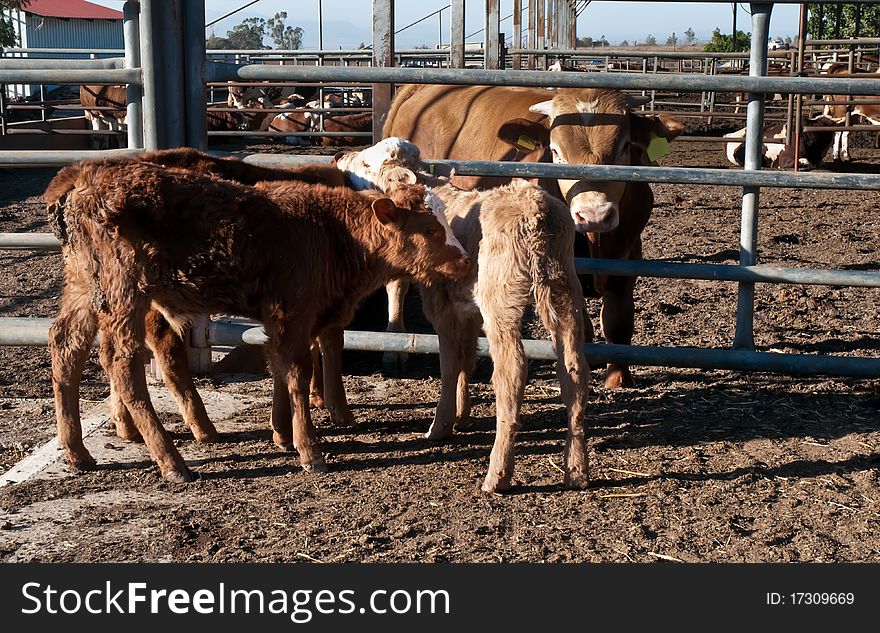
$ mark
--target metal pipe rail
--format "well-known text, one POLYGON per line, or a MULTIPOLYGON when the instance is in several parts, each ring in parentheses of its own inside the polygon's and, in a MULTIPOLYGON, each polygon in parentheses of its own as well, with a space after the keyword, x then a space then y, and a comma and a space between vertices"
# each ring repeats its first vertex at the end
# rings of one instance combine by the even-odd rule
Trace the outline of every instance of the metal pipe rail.
POLYGON ((56 59, 0 58, 0 70, 46 70, 97 69, 116 69, 124 67, 124 58, 86 59, 56 59))
POLYGON ((507 85, 538 87, 605 88, 624 90, 655 89, 697 92, 702 91, 768 93, 880 95, 880 82, 871 79, 806 77, 782 77, 687 74, 660 74, 638 75, 611 73, 543 73, 519 70, 501 70, 376 67, 267 66, 254 64, 242 66, 226 63, 214 63, 207 66, 207 81, 309 81, 438 84, 465 85, 507 85))
MULTIPOLYGON (((680 278, 697 280, 747 282, 866 287, 880 287, 880 271, 863 271, 787 268, 766 265, 746 266, 682 263, 657 260, 640 260, 636 261, 592 258, 574 258, 575 266, 579 274, 601 274, 621 276, 641 276, 663 278, 680 278)), ((59 252, 62 244, 54 235, 47 233, 0 233, 0 250, 19 250, 53 252, 59 252)))
MULTIPOLYGON (((835 376, 839 375, 873 378, 880 377, 880 359, 870 358, 758 352, 722 349, 672 348, 588 343, 584 347, 588 362, 595 367, 609 362, 624 363, 635 365, 774 372, 798 375, 811 374, 835 376)), ((439 344, 437 335, 353 331, 344 331, 344 348, 348 350, 439 354, 439 344)), ((48 331, 52 320, 47 318, 5 318, 0 333, 0 345, 31 346, 48 346, 48 331)), ((207 344, 212 346, 261 345, 268 341, 261 326, 212 322, 207 326, 207 344)), ((545 340, 524 339, 523 345, 526 356, 531 359, 552 361, 556 359, 552 343, 545 340)), ((480 337, 477 343, 477 355, 489 356, 488 339, 480 337)))
MULTIPOLYGON (((801 173, 755 170, 691 168, 637 167, 610 165, 585 165, 542 163, 528 163, 438 159, 425 161, 429 168, 433 164, 454 168, 457 175, 476 176, 497 176, 515 178, 536 178, 600 180, 668 183, 702 185, 754 186, 787 188, 880 190, 880 175, 868 174, 801 173)), ((245 162, 266 166, 291 166, 314 162, 332 162, 332 156, 304 156, 273 154, 253 154, 242 157, 245 162)))
POLYGON ((12 150, 0 151, 0 166, 28 167, 39 167, 60 166, 70 164, 84 160, 95 160, 111 158, 123 158, 137 156, 145 151, 142 149, 114 149, 110 150, 71 150, 52 152, 29 150, 12 150))
MULTIPOLYGON (((122 68, 104 69, 100 68, 68 69, 48 69, 10 68, 6 67, 9 60, 0 59, 0 84, 35 84, 58 85, 99 84, 127 84, 142 85, 143 81, 140 68, 122 68)), ((51 60, 56 62, 61 60, 51 60)))

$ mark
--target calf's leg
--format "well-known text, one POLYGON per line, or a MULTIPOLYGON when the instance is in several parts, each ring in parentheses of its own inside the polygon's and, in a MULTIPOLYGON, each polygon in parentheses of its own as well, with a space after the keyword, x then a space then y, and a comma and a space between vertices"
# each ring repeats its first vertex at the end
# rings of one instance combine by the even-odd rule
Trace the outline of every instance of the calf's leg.
POLYGON ((321 354, 319 342, 316 340, 311 343, 312 377, 310 384, 310 393, 309 397, 310 405, 319 408, 324 408, 325 404, 325 390, 321 354))
POLYGON ((298 452, 301 467, 307 471, 326 471, 326 465, 318 444, 316 432, 310 417, 309 400, 309 387, 312 371, 310 345, 310 337, 304 323, 294 324, 287 321, 281 323, 265 323, 270 343, 269 354, 274 376, 276 401, 280 399, 278 392, 281 382, 285 383, 289 397, 289 409, 293 412, 292 425, 290 416, 281 419, 280 406, 277 402, 273 404, 273 422, 275 443, 285 448, 291 444, 298 452))
POLYGON ((92 303, 93 285, 86 271, 79 269, 69 263, 65 272, 66 278, 61 297, 59 313, 51 326, 49 336, 49 346, 51 357, 53 390, 55 405, 58 440, 65 453, 69 464, 78 470, 95 467, 95 461, 83 444, 79 405, 79 389, 80 381, 97 329, 97 319, 92 303))
MULTIPOLYGON (((388 302, 388 322, 386 332, 403 333, 407 332, 404 321, 404 302, 410 286, 410 280, 404 278, 391 281, 386 286, 386 290, 388 302)), ((392 375, 405 375, 408 361, 408 354, 401 352, 385 352, 382 357, 383 369, 392 375)))
POLYGON ((176 483, 183 483, 193 480, 192 475, 157 416, 149 398, 144 367, 144 319, 146 310, 136 305, 128 306, 109 297, 110 313, 100 315, 102 333, 106 334, 102 339, 102 354, 109 364, 109 377, 123 403, 128 410, 151 455, 158 465, 164 478, 176 483))
POLYGON ((585 438, 584 421, 588 392, 589 367, 583 352, 584 332, 584 305, 579 285, 572 265, 568 273, 568 280, 558 279, 550 281, 548 293, 538 292, 537 309, 545 327, 551 335, 557 357, 557 374, 560 385, 562 399, 568 414, 568 423, 564 457, 564 483, 568 488, 585 489, 589 485, 588 456, 585 438))
POLYGON ((184 420, 191 430, 195 439, 200 442, 210 442, 218 440, 219 434, 208 416, 203 402, 194 385, 184 342, 158 310, 149 310, 146 319, 146 340, 153 352, 161 371, 164 382, 176 401, 184 420))
MULTIPOLYGON (((633 295, 635 282, 635 278, 607 277, 602 299, 601 319, 602 329, 605 338, 609 343, 630 345, 634 329, 634 300, 633 295)), ((617 363, 609 363, 607 367, 605 386, 612 389, 634 386, 634 380, 628 365, 617 363)))
POLYGON ((325 390, 325 403, 332 424, 336 426, 349 426, 354 424, 354 418, 347 401, 342 375, 342 354, 344 342, 343 328, 331 328, 323 332, 319 338, 323 364, 323 382, 325 390))

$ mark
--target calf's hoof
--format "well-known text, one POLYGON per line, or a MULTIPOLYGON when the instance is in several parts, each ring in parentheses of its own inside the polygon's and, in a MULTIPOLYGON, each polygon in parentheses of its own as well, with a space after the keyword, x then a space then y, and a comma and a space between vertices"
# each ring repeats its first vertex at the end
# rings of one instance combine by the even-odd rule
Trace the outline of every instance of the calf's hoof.
POLYGON ((134 425, 129 423, 124 423, 117 420, 115 422, 116 436, 126 442, 143 442, 143 439, 140 433, 134 425))
POLYGON ((312 393, 309 397, 309 402, 311 407, 318 408, 325 408, 325 403, 324 398, 322 394, 312 393))
POLYGON ((344 427, 353 426, 355 422, 354 416, 350 410, 339 410, 332 407, 329 411, 330 422, 333 426, 344 427))
POLYGON ((510 490, 512 486, 512 476, 503 476, 496 474, 488 473, 481 488, 483 492, 490 493, 502 493, 510 490))
POLYGON ((163 478, 167 481, 177 484, 184 484, 194 481, 194 477, 190 470, 184 466, 180 468, 174 469, 163 473, 163 478))
POLYGON ((315 460, 309 463, 305 463, 301 464, 302 469, 306 472, 311 473, 324 473, 328 472, 328 467, 322 457, 321 459, 315 460))
POLYGON ((425 439, 437 441, 447 439, 453 435, 452 425, 443 425, 439 424, 435 421, 424 435, 425 439))
POLYGON ((456 431, 465 431, 469 429, 473 426, 473 420, 469 416, 457 418, 452 428, 456 431))
POLYGON ((274 444, 280 449, 285 452, 294 452, 294 446, 292 441, 287 441, 273 438, 274 444))
POLYGON ((626 367, 622 368, 609 368, 605 380, 605 387, 609 389, 630 388, 634 387, 635 383, 630 370, 626 367))
POLYGON ((71 469, 76 472, 82 472, 92 470, 96 468, 97 464, 96 460, 86 451, 78 454, 68 454, 68 463, 71 469))
POLYGON ((566 472, 564 479, 564 486, 569 489, 578 490, 586 490, 589 486, 589 478, 587 472, 566 472))
POLYGON ((409 356, 407 353, 395 352, 384 352, 382 359, 383 370, 386 375, 398 377, 406 375, 408 371, 408 360, 409 356))
POLYGON ((216 429, 212 428, 209 430, 206 429, 200 430, 193 429, 194 440, 200 443, 213 443, 220 440, 220 435, 216 429))

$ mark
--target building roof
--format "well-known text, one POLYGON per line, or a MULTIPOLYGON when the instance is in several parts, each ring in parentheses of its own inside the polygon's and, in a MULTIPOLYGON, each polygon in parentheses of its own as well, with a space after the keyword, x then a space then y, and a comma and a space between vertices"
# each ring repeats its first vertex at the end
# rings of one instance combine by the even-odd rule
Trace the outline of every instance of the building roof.
POLYGON ((123 13, 117 10, 92 3, 85 0, 31 0, 22 10, 26 13, 37 15, 43 17, 101 19, 119 20, 123 19, 123 13))

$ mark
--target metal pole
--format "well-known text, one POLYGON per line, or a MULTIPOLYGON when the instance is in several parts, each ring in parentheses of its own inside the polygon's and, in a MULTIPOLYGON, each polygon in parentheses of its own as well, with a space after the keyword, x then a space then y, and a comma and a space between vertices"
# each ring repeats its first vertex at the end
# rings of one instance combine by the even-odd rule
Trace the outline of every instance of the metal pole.
MULTIPOLYGON (((512 42, 513 48, 519 49, 522 48, 522 8, 521 4, 522 0, 513 0, 513 25, 512 42)), ((512 66, 515 71, 521 69, 521 56, 515 53, 512 57, 512 66)))
MULTIPOLYGON (((798 94, 793 98, 795 99, 794 110, 794 123, 789 125, 789 133, 794 135, 794 171, 799 172, 799 161, 797 158, 799 154, 803 113, 803 95, 798 94)), ((800 8, 799 23, 799 29, 797 47, 797 64, 796 69, 798 77, 802 74, 803 70, 804 55, 807 24, 807 15, 808 9, 806 4, 802 4, 800 8)), ((791 118, 787 119, 791 122, 791 118)))
MULTIPOLYGON (((735 1, 732 5, 732 48, 732 52, 737 52, 737 4, 735 1)), ((754 45, 754 38, 753 43, 754 45)))
MULTIPOLYGON (((373 67, 394 67, 394 0, 373 0, 373 67)), ((372 86, 373 102, 373 142, 377 144, 382 138, 382 129, 389 110, 393 94, 393 85, 389 83, 379 84, 375 82, 372 86)))
MULTIPOLYGON (((528 49, 533 49, 537 48, 536 39, 536 0, 528 0, 528 20, 527 43, 528 49)), ((527 70, 534 70, 535 66, 535 56, 532 54, 527 54, 527 70)))
MULTIPOLYGON (((545 35, 546 31, 545 12, 545 0, 537 0, 536 23, 537 29, 536 34, 536 49, 541 50, 545 49, 545 35)), ((542 69, 546 70, 546 55, 542 56, 543 62, 539 67, 542 69)))
POLYGON ((205 76, 206 55, 204 46, 205 18, 205 0, 186 0, 183 5, 184 28, 183 32, 185 88, 186 117, 185 124, 185 141, 188 146, 199 149, 207 149, 207 119, 206 104, 207 96, 205 76))
MULTIPOLYGON (((323 19, 322 0, 318 0, 318 50, 324 50, 323 43, 323 19)), ((323 65, 323 59, 319 55, 318 65, 323 65)))
MULTIPOLYGON (((740 248, 740 266, 754 266, 757 260, 757 241, 759 198, 760 187, 747 185, 743 190, 740 248)), ((767 44, 772 3, 751 3, 752 19, 752 41, 750 53, 750 76, 762 76, 767 74, 767 44)), ((746 144, 744 170, 761 170, 761 150, 763 135, 764 93, 748 93, 746 144)), ((754 283, 743 283, 739 285, 735 335, 733 346, 737 349, 754 349, 754 283)))
POLYGON ((484 34, 484 68, 494 70, 500 68, 500 51, 499 47, 500 17, 499 0, 486 0, 486 18, 484 34))
POLYGON ((465 0, 451 0, 450 27, 450 68, 465 68, 465 17, 464 12, 465 0))
POLYGON ((160 126, 156 103, 161 94, 157 81, 157 68, 159 64, 156 47, 157 41, 154 35, 155 13, 162 10, 155 5, 161 0, 142 0, 141 5, 140 33, 141 49, 141 60, 143 83, 143 147, 148 151, 158 150, 160 146, 160 126))
MULTIPOLYGON (((137 68, 141 66, 140 43, 140 3, 136 0, 127 0, 123 7, 123 27, 125 54, 125 68, 137 68)), ((127 147, 131 149, 144 147, 143 104, 144 91, 143 86, 128 84, 126 93, 127 105, 126 121, 127 125, 127 147)))

